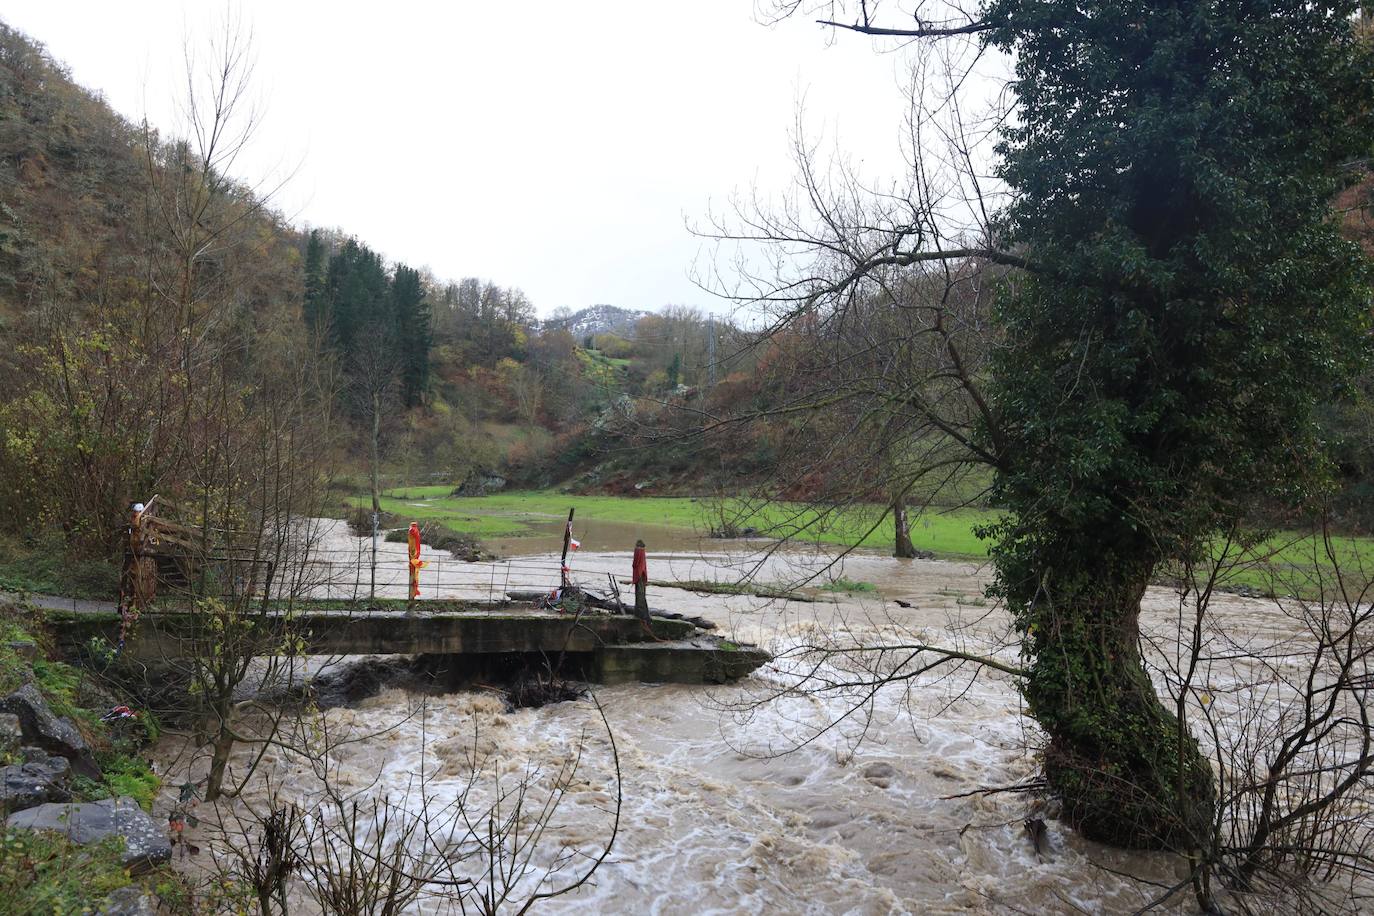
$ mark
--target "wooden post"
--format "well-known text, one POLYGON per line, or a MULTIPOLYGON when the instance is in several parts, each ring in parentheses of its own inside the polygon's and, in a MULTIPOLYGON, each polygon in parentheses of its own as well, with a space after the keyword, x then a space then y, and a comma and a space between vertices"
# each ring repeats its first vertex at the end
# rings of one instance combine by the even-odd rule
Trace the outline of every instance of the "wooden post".
POLYGON ((562 589, 568 587, 569 583, 567 560, 571 537, 575 508, 570 508, 563 538, 562 551, 560 563, 560 580, 562 589))

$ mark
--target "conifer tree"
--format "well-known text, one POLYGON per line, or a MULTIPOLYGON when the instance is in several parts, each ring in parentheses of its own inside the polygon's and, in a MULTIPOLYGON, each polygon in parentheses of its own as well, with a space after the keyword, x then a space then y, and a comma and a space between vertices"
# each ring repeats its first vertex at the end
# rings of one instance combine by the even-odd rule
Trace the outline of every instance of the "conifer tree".
POLYGON ((328 296, 332 341, 343 358, 346 370, 357 351, 362 334, 390 336, 393 326, 388 279, 380 255, 351 237, 330 260, 326 278, 326 292, 328 296))
POLYGON ((325 285, 326 253, 319 229, 310 231, 306 249, 304 268, 304 285, 303 314, 306 325, 312 332, 318 334, 328 323, 328 305, 325 285))
POLYGON ((418 271, 400 263, 395 269, 391 282, 391 305, 395 321, 403 403, 408 407, 418 406, 428 382, 429 372, 429 355, 432 344, 431 309, 418 271))

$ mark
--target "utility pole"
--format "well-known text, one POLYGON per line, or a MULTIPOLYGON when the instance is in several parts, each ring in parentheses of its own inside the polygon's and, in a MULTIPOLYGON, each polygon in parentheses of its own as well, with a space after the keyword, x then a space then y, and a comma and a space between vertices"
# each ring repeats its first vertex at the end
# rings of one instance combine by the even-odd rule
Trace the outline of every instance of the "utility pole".
POLYGON ((716 336, 714 315, 708 315, 708 387, 713 387, 716 383, 716 336))
POLYGON ((371 515, 372 522, 371 535, 371 562, 370 585, 369 596, 370 600, 375 600, 375 577, 377 561, 377 542, 379 523, 379 513, 375 508, 371 515))
POLYGON ((370 586, 370 600, 375 600, 375 577, 377 561, 377 539, 380 513, 378 472, 379 460, 380 396, 374 385, 371 395, 372 411, 371 449, 370 453, 371 463, 372 540, 372 552, 370 586))

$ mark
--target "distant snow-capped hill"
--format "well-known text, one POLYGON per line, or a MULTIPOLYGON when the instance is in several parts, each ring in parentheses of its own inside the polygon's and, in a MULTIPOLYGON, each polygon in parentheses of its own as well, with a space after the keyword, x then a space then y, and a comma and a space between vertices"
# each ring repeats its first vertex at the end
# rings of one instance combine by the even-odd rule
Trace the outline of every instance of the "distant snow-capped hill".
POLYGON ((579 310, 566 317, 551 318, 542 322, 541 330, 567 329, 579 341, 589 335, 612 333, 627 337, 632 336, 635 323, 652 313, 643 310, 629 309, 607 304, 597 304, 579 310))

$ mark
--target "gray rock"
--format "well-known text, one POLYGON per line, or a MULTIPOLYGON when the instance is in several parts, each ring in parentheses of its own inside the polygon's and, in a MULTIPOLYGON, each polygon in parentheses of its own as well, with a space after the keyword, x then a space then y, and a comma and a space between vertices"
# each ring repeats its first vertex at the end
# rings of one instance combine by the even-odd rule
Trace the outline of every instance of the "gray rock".
POLYGON ((885 789, 890 787, 891 781, 897 774, 895 768, 888 763, 879 761, 869 764, 862 771, 862 776, 876 787, 885 789))
POLYGON ((26 640, 6 642, 6 646, 22 658, 31 662, 37 658, 37 646, 34 642, 26 640))
POLYGON ((508 480, 499 474, 489 471, 471 474, 456 491, 459 495, 470 496, 481 496, 504 489, 508 484, 508 480))
POLYGON ((0 700, 0 712, 11 713, 18 716, 24 739, 50 753, 66 757, 78 774, 99 780, 101 774, 92 756, 90 747, 71 720, 54 714, 36 687, 31 684, 27 684, 0 700))
POLYGON ((135 874, 170 861, 172 850, 165 828, 144 812, 132 798, 128 796, 91 803, 60 804, 48 803, 9 815, 6 821, 7 827, 34 830, 47 830, 62 833, 78 844, 94 844, 113 836, 121 837, 126 841, 120 864, 135 874))
POLYGON ((12 713, 0 713, 0 758, 7 758, 19 753, 23 738, 22 729, 18 716, 12 713))
POLYGON ((110 893, 97 912, 97 916, 157 916, 157 903, 139 885, 130 885, 110 893))
POLYGON ((0 767, 0 810, 15 812, 49 802, 63 802, 71 800, 67 786, 71 770, 67 758, 42 754, 41 760, 33 760, 23 763, 0 767))

